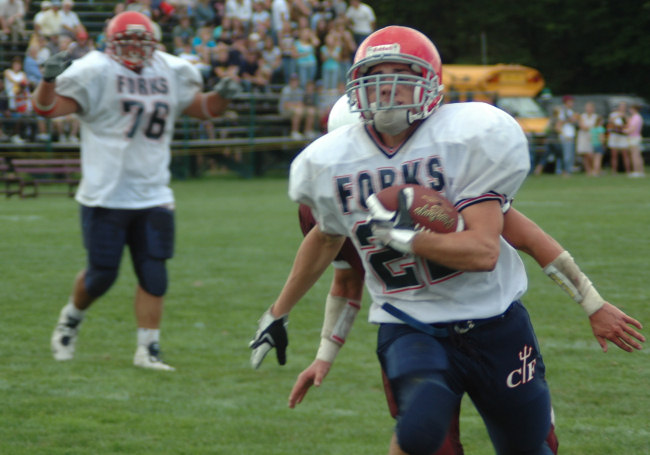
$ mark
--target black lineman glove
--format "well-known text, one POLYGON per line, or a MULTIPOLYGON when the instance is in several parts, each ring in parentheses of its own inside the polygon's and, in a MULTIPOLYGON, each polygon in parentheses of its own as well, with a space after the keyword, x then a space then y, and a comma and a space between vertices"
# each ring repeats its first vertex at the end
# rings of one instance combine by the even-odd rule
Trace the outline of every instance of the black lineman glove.
POLYGON ((288 345, 288 337, 286 329, 288 322, 288 315, 275 319, 268 309, 258 321, 258 329, 253 340, 248 345, 252 349, 251 358, 251 366, 255 369, 259 368, 266 355, 272 348, 276 349, 277 360, 280 365, 286 364, 286 349, 288 345))
POLYGON ((66 51, 61 51, 51 56, 44 62, 43 67, 42 75, 45 82, 53 82, 72 62, 70 54, 66 51))
POLYGON ((221 98, 230 100, 236 96, 242 91, 242 87, 240 83, 233 79, 228 77, 224 77, 218 81, 215 85, 212 90, 213 91, 220 95, 221 98))
POLYGON ((398 194, 398 207, 397 211, 390 211, 385 208, 375 194, 370 195, 365 201, 370 213, 368 219, 374 239, 374 243, 378 243, 381 246, 388 246, 402 253, 412 253, 412 248, 411 244, 416 233, 412 219, 409 210, 413 202, 413 188, 404 188, 398 194))

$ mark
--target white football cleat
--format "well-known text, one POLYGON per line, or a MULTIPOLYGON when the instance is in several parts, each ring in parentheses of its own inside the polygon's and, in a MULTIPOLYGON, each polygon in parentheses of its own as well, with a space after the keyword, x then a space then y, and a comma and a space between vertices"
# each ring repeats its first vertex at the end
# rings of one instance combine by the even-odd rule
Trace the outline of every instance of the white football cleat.
POLYGON ((175 368, 163 362, 160 356, 160 349, 158 343, 154 342, 147 346, 138 345, 133 362, 134 366, 144 368, 163 371, 175 371, 175 368))
POLYGON ((73 359, 75 351, 75 345, 81 320, 72 318, 64 314, 65 308, 61 313, 58 321, 51 338, 51 347, 54 359, 58 361, 67 361, 73 359))

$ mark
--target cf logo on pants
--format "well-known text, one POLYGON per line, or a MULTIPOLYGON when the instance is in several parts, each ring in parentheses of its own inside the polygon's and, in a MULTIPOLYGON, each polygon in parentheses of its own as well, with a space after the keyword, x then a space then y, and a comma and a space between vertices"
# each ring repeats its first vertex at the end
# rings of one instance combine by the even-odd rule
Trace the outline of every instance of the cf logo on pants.
POLYGON ((510 372, 507 377, 506 381, 508 388, 515 388, 530 381, 534 378, 536 359, 528 360, 532 354, 533 348, 525 345, 522 351, 519 352, 519 360, 523 361, 521 367, 510 372))

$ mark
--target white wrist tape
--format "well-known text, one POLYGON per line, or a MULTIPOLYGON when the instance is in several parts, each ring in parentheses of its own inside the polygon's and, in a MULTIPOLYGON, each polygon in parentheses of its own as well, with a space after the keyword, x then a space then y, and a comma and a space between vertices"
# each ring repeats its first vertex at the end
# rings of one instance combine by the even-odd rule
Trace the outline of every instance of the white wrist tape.
POLYGON ((347 299, 342 297, 336 297, 328 294, 325 307, 325 313, 321 335, 321 343, 318 350, 316 358, 322 360, 332 363, 341 347, 344 343, 357 315, 361 306, 359 301, 347 299))
POLYGON ((202 94, 201 95, 201 107, 202 113, 206 119, 211 119, 215 117, 210 111, 208 104, 208 94, 204 93, 202 94))
POLYGON ((571 256, 567 251, 563 251, 560 255, 543 269, 546 274, 554 281, 577 302, 582 306, 586 313, 590 316, 602 307, 605 302, 586 275, 580 269, 571 256))

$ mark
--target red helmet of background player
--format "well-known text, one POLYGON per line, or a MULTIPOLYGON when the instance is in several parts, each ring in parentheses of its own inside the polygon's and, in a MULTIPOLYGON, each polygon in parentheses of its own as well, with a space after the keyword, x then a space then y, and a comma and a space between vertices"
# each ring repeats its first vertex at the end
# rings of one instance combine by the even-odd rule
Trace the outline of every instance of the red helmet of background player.
POLYGON ((407 110, 407 120, 409 124, 427 117, 439 106, 442 100, 442 64, 438 51, 430 39, 420 32, 411 28, 399 26, 389 26, 374 32, 363 41, 356 52, 353 65, 348 73, 346 92, 349 96, 353 111, 361 112, 365 119, 372 119, 377 112, 398 109, 407 110), (370 68, 381 63, 395 63, 406 64, 414 71, 413 75, 398 74, 392 75, 367 75, 370 68), (401 85, 411 86, 414 92, 413 103, 406 105, 397 105, 394 101, 396 88, 401 85), (369 87, 378 94, 379 86, 393 85, 389 102, 370 103, 368 95, 369 87))
POLYGON ((141 13, 133 11, 127 11, 118 14, 109 21, 106 31, 107 53, 120 63, 131 70, 139 72, 146 63, 151 57, 156 47, 157 42, 155 38, 153 25, 149 18, 141 13))

